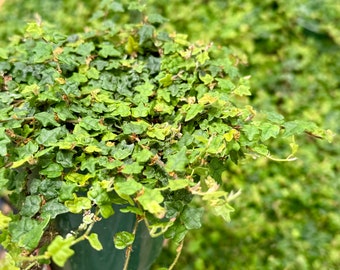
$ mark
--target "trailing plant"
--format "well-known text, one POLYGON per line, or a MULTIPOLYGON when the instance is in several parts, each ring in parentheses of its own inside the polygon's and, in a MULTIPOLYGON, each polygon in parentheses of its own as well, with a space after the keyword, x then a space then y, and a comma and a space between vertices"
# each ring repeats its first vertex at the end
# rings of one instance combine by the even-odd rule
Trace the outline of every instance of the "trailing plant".
MULTIPOLYGON (((91 231, 93 224, 114 215, 113 204, 123 205, 122 212, 135 214, 138 222, 145 222, 153 237, 161 235, 172 240, 178 247, 178 255, 170 266, 171 270, 177 261, 187 231, 200 227, 204 209, 208 209, 228 222, 233 208, 229 203, 240 194, 219 188, 228 162, 237 163, 246 156, 264 156, 275 160, 292 161, 298 145, 291 139, 291 152, 286 159, 272 157, 266 143, 279 136, 290 138, 304 132, 320 137, 330 136, 311 123, 303 121, 285 122, 283 117, 277 113, 257 114, 243 97, 250 95, 249 77, 242 77, 238 72, 239 60, 226 48, 208 44, 191 44, 184 35, 159 31, 157 27, 166 20, 158 14, 147 14, 145 5, 133 2, 128 5, 103 0, 101 9, 94 13, 87 29, 82 33, 66 35, 40 20, 27 24, 24 35, 12 39, 10 44, 0 51, 1 90, 0 95, 0 184, 2 195, 6 195, 12 205, 17 211, 8 215, 1 214, 1 230, 0 243, 8 250, 4 262, 6 269, 30 269, 51 261, 62 267, 73 254, 72 246, 81 241, 88 241, 94 249, 100 250, 102 246, 96 234, 91 231), (64 237, 56 233, 54 226, 55 217, 65 213, 83 213, 83 221, 77 230, 64 237), (200 198, 204 203, 204 208, 192 203, 193 198, 200 198), (117 13, 123 15, 116 20, 117 13)), ((127 250, 126 270, 135 230, 119 232, 114 236, 112 247, 127 250)))

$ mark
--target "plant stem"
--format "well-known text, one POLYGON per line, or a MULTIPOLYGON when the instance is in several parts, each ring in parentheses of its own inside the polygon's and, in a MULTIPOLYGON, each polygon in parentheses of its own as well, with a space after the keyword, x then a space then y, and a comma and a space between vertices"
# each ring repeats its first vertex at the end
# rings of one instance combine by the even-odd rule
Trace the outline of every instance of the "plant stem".
POLYGON ((35 264, 36 266, 36 262, 34 262, 32 263, 25 268, 24 270, 28 270, 31 269, 35 264))
POLYGON ((173 262, 168 269, 168 270, 172 270, 175 266, 177 263, 182 251, 183 247, 184 240, 183 239, 179 245, 176 250, 177 252, 176 256, 173 262))
MULTIPOLYGON (((126 253, 126 257, 125 260, 123 270, 127 270, 128 268, 128 266, 132 250, 132 243, 131 245, 127 247, 126 253)), ((142 220, 138 218, 138 217, 137 215, 136 220, 132 233, 135 237, 136 235, 136 234, 139 222, 142 220)))

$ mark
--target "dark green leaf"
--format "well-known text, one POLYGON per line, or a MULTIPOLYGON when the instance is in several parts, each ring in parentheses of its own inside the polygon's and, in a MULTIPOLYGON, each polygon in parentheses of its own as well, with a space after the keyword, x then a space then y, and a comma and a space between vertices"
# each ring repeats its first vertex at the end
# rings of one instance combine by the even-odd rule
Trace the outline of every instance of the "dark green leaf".
POLYGON ((41 221, 39 222, 35 220, 28 217, 23 217, 20 221, 16 221, 9 224, 9 230, 12 236, 14 242, 18 243, 19 246, 24 248, 28 250, 32 250, 37 247, 46 227, 50 220, 50 218, 46 217, 41 221))
POLYGON ((185 227, 189 230, 194 229, 199 229, 201 226, 201 218, 203 214, 204 210, 203 208, 196 208, 186 207, 182 213, 180 217, 182 222, 183 222, 185 227))
POLYGON ((126 144, 125 140, 124 142, 123 140, 121 143, 117 145, 117 146, 113 151, 113 156, 116 160, 117 159, 121 160, 126 158, 132 154, 134 147, 134 145, 132 144, 126 144))
POLYGON ((48 146, 54 143, 59 139, 65 134, 65 130, 61 127, 59 127, 51 130, 45 129, 41 129, 41 131, 39 135, 36 139, 36 141, 40 144, 45 145, 43 146, 48 146))
POLYGON ((70 152, 62 151, 58 151, 56 155, 56 162, 60 164, 62 167, 66 168, 70 168, 74 166, 73 163, 73 157, 74 153, 70 152))
POLYGON ((58 203, 58 199, 54 199, 49 201, 44 204, 41 210, 42 215, 46 216, 46 215, 51 217, 52 219, 56 218, 57 215, 62 214, 68 212, 68 208, 59 202, 58 203))
POLYGON ((213 179, 219 183, 222 183, 222 173, 227 170, 226 160, 224 160, 216 158, 212 158, 209 162, 209 173, 213 179))
POLYGON ((20 212, 20 214, 27 217, 31 217, 35 215, 40 209, 42 201, 40 196, 38 195, 32 195, 26 197, 24 203, 20 212))
POLYGON ((44 127, 48 126, 50 124, 54 126, 60 126, 60 124, 56 121, 53 113, 43 112, 39 113, 36 113, 34 117, 39 121, 41 122, 44 127))
POLYGON ((83 118, 82 119, 78 125, 85 129, 89 131, 92 130, 99 131, 104 129, 106 127, 102 125, 101 125, 98 119, 93 118, 89 116, 87 116, 83 118))
POLYGON ((146 41, 150 40, 153 36, 154 27, 153 26, 148 24, 144 24, 139 30, 139 35, 140 41, 139 39, 139 44, 143 44, 146 41))

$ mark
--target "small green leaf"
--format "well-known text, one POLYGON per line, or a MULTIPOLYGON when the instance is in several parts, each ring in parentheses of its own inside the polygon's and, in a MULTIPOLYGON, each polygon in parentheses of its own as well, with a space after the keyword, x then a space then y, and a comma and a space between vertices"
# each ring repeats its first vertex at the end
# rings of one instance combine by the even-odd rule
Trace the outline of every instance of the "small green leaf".
POLYGON ((155 13, 157 14, 149 14, 148 17, 148 21, 153 24, 154 23, 159 23, 161 24, 168 21, 168 20, 169 19, 165 18, 159 14, 155 13))
POLYGON ((12 141, 8 138, 8 137, 5 132, 6 129, 2 127, 0 127, 0 156, 5 156, 7 153, 7 144, 12 141))
POLYGON ((73 194, 77 187, 77 183, 63 182, 62 183, 59 194, 59 200, 63 202, 67 200, 72 200, 73 198, 73 194))
POLYGON ((231 129, 231 130, 223 135, 224 139, 228 142, 230 142, 235 138, 233 137, 237 134, 240 134, 238 133, 240 132, 235 129, 231 129))
POLYGON ((24 203, 20 212, 20 214, 24 216, 31 217, 35 215, 40 209, 42 201, 41 197, 37 195, 26 196, 24 203))
POLYGON ((185 119, 186 122, 191 120, 200 113, 204 110, 204 105, 200 104, 190 104, 189 110, 187 111, 185 119))
POLYGON ((42 63, 46 61, 47 60, 52 58, 52 48, 51 44, 44 42, 38 42, 33 50, 33 57, 32 61, 35 63, 42 63))
POLYGON ((306 130, 309 130, 313 125, 314 124, 308 121, 298 120, 293 120, 295 121, 290 121, 283 124, 285 130, 284 132, 284 136, 287 137, 294 135, 298 135, 302 133, 306 130))
POLYGON ((73 157, 74 153, 70 152, 62 151, 58 151, 56 155, 56 162, 62 166, 62 167, 66 168, 70 168, 74 166, 73 163, 73 157))
POLYGON ((228 203, 224 202, 221 203, 216 205, 212 205, 214 206, 212 208, 216 215, 221 216, 226 222, 230 222, 231 218, 230 219, 230 214, 235 211, 233 207, 231 207, 228 203))
POLYGON ((11 168, 17 168, 21 166, 33 158, 32 156, 26 156, 26 157, 19 160, 13 162, 11 166, 11 168))
POLYGON ((111 141, 116 139, 117 136, 118 135, 111 132, 107 132, 107 134, 106 132, 102 138, 102 141, 111 141))
POLYGON ((151 96, 153 94, 153 90, 155 87, 152 83, 148 82, 145 83, 140 85, 139 85, 135 87, 135 90, 142 94, 146 96, 151 96))
POLYGON ((235 90, 234 88, 233 93, 239 96, 249 96, 251 95, 250 88, 250 87, 245 85, 242 85, 238 86, 235 90))
POLYGON ((151 127, 148 128, 147 135, 152 138, 156 138, 159 140, 165 140, 166 136, 170 134, 171 130, 171 126, 167 123, 162 123, 164 124, 156 124, 151 127))
POLYGON ((135 237, 133 234, 126 231, 124 231, 116 233, 113 240, 114 240, 114 244, 117 249, 124 249, 129 246, 133 244, 135 237))
POLYGON ((73 236, 66 238, 61 237, 63 236, 57 235, 47 249, 48 254, 52 257, 52 259, 58 266, 63 267, 68 259, 74 254, 74 251, 70 248, 73 244, 74 240, 75 240, 73 236))
POLYGON ((36 153, 39 149, 39 146, 35 143, 31 141, 30 140, 27 144, 22 147, 18 148, 18 152, 19 156, 24 158, 25 157, 31 156, 36 153))
POLYGON ((126 134, 141 134, 145 132, 150 125, 146 122, 142 120, 138 121, 134 121, 126 122, 122 125, 123 133, 126 134))
POLYGON ((102 57, 105 58, 110 57, 108 56, 117 57, 121 56, 121 52, 116 49, 115 49, 113 45, 108 43, 105 43, 101 45, 101 49, 98 54, 102 57))
POLYGON ((199 77, 202 82, 206 85, 207 85, 213 82, 214 78, 209 74, 203 74, 205 75, 199 74, 199 77))
POLYGON ((87 153, 92 153, 96 152, 97 153, 101 153, 102 151, 103 150, 96 145, 89 145, 85 147, 84 151, 87 153))
POLYGON ((276 124, 282 124, 284 121, 284 116, 283 116, 280 114, 276 112, 272 111, 270 112, 265 112, 266 115, 268 120, 276 124))
POLYGON ((87 197, 92 200, 95 204, 100 205, 109 204, 110 202, 110 198, 105 188, 102 187, 98 181, 95 181, 92 185, 90 189, 87 193, 87 197))
POLYGON ((261 141, 265 141, 272 137, 275 138, 279 134, 280 130, 280 126, 269 123, 264 123, 260 126, 261 132, 261 141))
POLYGON ((6 216, 0 211, 0 230, 2 231, 7 228, 8 228, 9 224, 12 219, 10 217, 6 216))
POLYGON ((74 199, 72 200, 65 201, 65 205, 69 210, 72 213, 79 213, 83 210, 87 210, 91 208, 91 200, 86 197, 77 197, 74 193, 74 199))
POLYGON ((19 244, 19 246, 24 248, 28 250, 32 250, 37 247, 44 232, 44 231, 50 220, 50 217, 46 216, 40 222, 35 220, 28 217, 22 217, 21 220, 10 223, 9 228, 9 232, 11 233, 13 241, 19 244))
POLYGON ((28 23, 26 29, 26 35, 38 39, 36 38, 40 38, 43 34, 44 32, 41 26, 36 22, 31 22, 33 23, 28 23))
POLYGON ((83 117, 79 124, 79 126, 89 131, 93 130, 98 131, 102 130, 106 127, 102 125, 101 126, 99 119, 96 119, 89 116, 83 117))
POLYGON ((130 179, 124 182, 119 182, 115 183, 114 187, 115 191, 119 194, 132 195, 137 192, 143 188, 143 186, 142 184, 137 182, 133 179, 130 178, 130 179))
POLYGON ((88 172, 93 173, 95 173, 96 167, 96 165, 98 161, 98 159, 92 156, 84 158, 81 162, 81 170, 88 170, 88 172))
POLYGON ((122 171, 123 173, 128 174, 137 174, 141 173, 144 167, 145 166, 142 166, 135 162, 136 163, 128 164, 124 165, 122 171))
POLYGON ((196 56, 197 61, 202 65, 208 60, 210 59, 208 52, 209 51, 205 51, 196 56))
POLYGON ((168 74, 166 75, 160 79, 159 80, 160 84, 164 87, 166 87, 172 84, 172 75, 170 74, 168 74))
POLYGON ((128 41, 125 47, 126 52, 129 54, 133 54, 133 53, 138 51, 139 47, 139 45, 132 36, 129 36, 128 39, 128 41))
POLYGON ((226 160, 219 159, 215 157, 209 161, 209 173, 212 178, 219 183, 223 182, 222 181, 222 175, 224 171, 226 171, 227 166, 226 165, 226 160))
POLYGON ((184 225, 178 222, 179 223, 176 223, 167 230, 164 235, 167 238, 171 238, 177 245, 181 243, 185 237, 188 231, 184 225))
POLYGON ((65 133, 65 132, 64 128, 60 127, 50 130, 44 129, 41 129, 40 135, 36 138, 36 142, 45 146, 49 146, 52 144, 57 142, 65 133))
POLYGON ((259 128, 257 126, 251 125, 244 125, 244 126, 242 130, 246 135, 249 140, 252 141, 255 139, 256 135, 258 135, 260 132, 259 128))
POLYGON ((186 179, 178 179, 174 180, 169 180, 168 187, 173 191, 185 188, 193 184, 190 180, 186 179))
POLYGON ((90 79, 97 79, 95 80, 99 79, 100 75, 100 73, 96 68, 92 67, 86 72, 86 76, 90 79))
POLYGON ((58 202, 58 199, 54 199, 45 203, 42 207, 41 211, 42 215, 47 215, 51 217, 53 220, 58 215, 68 212, 68 208, 64 205, 62 203, 58 202))
POLYGON ((150 40, 153 36, 154 28, 153 26, 148 24, 144 24, 139 30, 139 32, 138 32, 140 40, 139 39, 139 44, 143 44, 146 41, 150 40))
POLYGON ((117 147, 111 152, 113 152, 113 156, 115 159, 122 160, 126 158, 132 154, 134 148, 134 144, 126 144, 125 140, 124 142, 123 140, 121 143, 117 145, 117 147))
POLYGON ((258 145, 252 148, 253 151, 260 154, 261 155, 267 156, 269 153, 269 151, 265 145, 261 144, 262 145, 258 145))
POLYGON ((138 152, 134 152, 132 156, 136 161, 142 163, 146 162, 153 156, 155 155, 149 150, 147 149, 142 149, 142 150, 138 152))
POLYGON ((131 111, 133 117, 138 118, 147 117, 149 113, 150 109, 146 104, 140 103, 139 103, 137 107, 132 108, 131 111))
POLYGON ((66 180, 71 182, 75 183, 80 186, 85 186, 88 180, 94 177, 93 176, 92 174, 86 174, 72 173, 72 172, 68 174, 65 177, 66 180))
POLYGON ((99 251, 103 249, 103 247, 98 238, 98 235, 95 233, 91 233, 88 237, 87 235, 87 239, 92 247, 93 249, 94 247, 94 249, 99 251))
POLYGON ((108 218, 114 214, 115 213, 113 209, 111 204, 103 204, 105 205, 100 205, 99 207, 100 213, 103 218, 108 218))
POLYGON ((50 163, 45 169, 41 170, 40 169, 40 174, 45 176, 49 178, 55 178, 61 176, 61 175, 63 171, 63 167, 59 164, 55 163, 50 163))
POLYGON ((91 52, 95 50, 95 47, 93 42, 89 42, 85 43, 82 43, 77 47, 76 52, 77 53, 83 56, 87 57, 91 55, 91 52))
POLYGON ((69 81, 79 83, 84 83, 88 81, 88 79, 85 75, 80 73, 74 72, 70 78, 68 78, 69 81))
POLYGON ((137 197, 137 199, 144 209, 155 215, 156 217, 160 218, 164 217, 165 213, 165 209, 160 205, 163 201, 164 199, 160 191, 155 189, 154 190, 152 189, 144 188, 143 193, 141 196, 137 197))
POLYGON ((189 230, 194 229, 199 229, 201 226, 201 218, 203 214, 204 210, 203 208, 196 208, 186 207, 182 213, 180 217, 181 221, 183 222, 185 227, 189 230))
POLYGON ((113 104, 109 106, 109 109, 113 111, 109 114, 112 116, 116 116, 127 117, 131 115, 131 113, 130 104, 126 102, 118 102, 120 103, 113 104))
POLYGON ((182 147, 180 151, 177 153, 173 155, 169 156, 165 167, 166 171, 171 172, 175 171, 180 172, 184 172, 186 171, 186 167, 188 163, 188 158, 186 152, 187 151, 186 147, 182 147))

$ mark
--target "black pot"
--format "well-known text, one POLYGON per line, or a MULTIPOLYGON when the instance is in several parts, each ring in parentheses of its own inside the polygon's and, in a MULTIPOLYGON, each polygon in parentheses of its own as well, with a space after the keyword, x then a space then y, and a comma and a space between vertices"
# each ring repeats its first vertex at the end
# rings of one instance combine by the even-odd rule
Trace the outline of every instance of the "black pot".
MULTIPOLYGON (((135 215, 131 214, 121 213, 116 206, 114 215, 107 219, 103 219, 95 224, 92 231, 98 234, 98 237, 103 247, 101 251, 94 250, 86 240, 78 243, 71 248, 76 252, 67 262, 65 266, 60 269, 67 270, 92 270, 99 269, 104 270, 108 269, 121 270, 124 266, 126 250, 119 250, 115 248, 113 238, 116 233, 122 231, 132 232, 136 221, 135 215)), ((160 253, 162 247, 163 237, 152 238, 143 220, 138 225, 137 231, 132 249, 128 270, 148 270, 160 253)), ((68 214, 64 214, 57 217, 57 226, 61 234, 63 235, 77 229, 82 220, 82 215, 68 214)), ((60 268, 52 268, 56 270, 60 268)))

